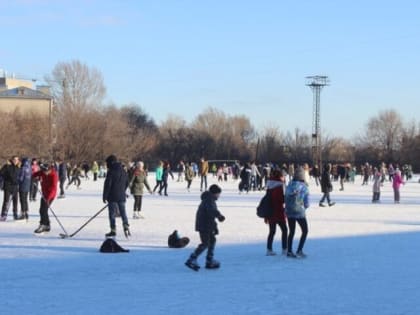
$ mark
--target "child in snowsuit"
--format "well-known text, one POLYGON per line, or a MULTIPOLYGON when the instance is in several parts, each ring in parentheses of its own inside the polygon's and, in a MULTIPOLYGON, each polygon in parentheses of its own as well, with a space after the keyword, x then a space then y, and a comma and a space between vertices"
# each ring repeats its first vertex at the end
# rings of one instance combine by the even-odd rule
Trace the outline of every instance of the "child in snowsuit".
POLYGON ((211 185, 208 191, 203 192, 201 196, 201 202, 197 211, 196 216, 195 229, 199 232, 201 243, 190 256, 185 265, 193 270, 198 271, 200 267, 197 262, 197 258, 207 249, 206 263, 205 267, 208 269, 216 269, 220 267, 220 263, 213 259, 216 240, 216 236, 218 232, 217 224, 215 220, 217 218, 219 222, 223 222, 225 218, 219 211, 217 208, 216 201, 219 197, 221 193, 221 188, 216 185, 211 185))
POLYGON ((400 203, 400 190, 401 184, 404 184, 404 182, 402 178, 401 173, 398 169, 394 174, 393 176, 393 180, 392 184, 394 192, 394 202, 396 203, 400 203))

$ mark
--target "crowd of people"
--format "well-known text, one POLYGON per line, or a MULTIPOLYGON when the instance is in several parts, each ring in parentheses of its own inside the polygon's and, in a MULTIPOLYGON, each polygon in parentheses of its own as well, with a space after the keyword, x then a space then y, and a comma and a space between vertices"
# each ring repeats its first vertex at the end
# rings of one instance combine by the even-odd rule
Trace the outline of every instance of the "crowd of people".
MULTIPOLYGON (((281 230, 282 254, 288 257, 297 258, 307 257, 303 250, 308 233, 308 226, 305 213, 309 205, 309 182, 312 177, 323 193, 319 203, 320 207, 336 205, 331 199, 334 181, 339 182, 341 192, 346 183, 354 183, 357 174, 361 175, 363 187, 372 183, 372 203, 380 202, 381 188, 387 181, 393 185, 395 203, 400 203, 400 187, 413 176, 410 164, 402 166, 383 163, 376 167, 367 163, 358 169, 349 163, 337 164, 326 163, 321 170, 316 166, 288 164, 276 165, 272 163, 258 164, 254 161, 244 163, 234 162, 209 162, 203 156, 198 163, 181 161, 176 166, 177 182, 186 182, 186 190, 190 192, 192 182, 197 176, 200 180, 201 201, 196 216, 196 229, 199 233, 201 242, 185 263, 189 267, 198 271, 197 259, 207 248, 206 268, 218 268, 221 264, 213 258, 217 232, 216 219, 222 222, 226 219, 217 208, 216 202, 223 190, 217 185, 211 185, 208 189, 208 175, 216 177, 219 184, 230 180, 237 181, 239 193, 263 190, 270 194, 273 211, 264 221, 269 227, 267 242, 267 255, 272 256, 276 254, 273 249, 273 242, 277 227, 281 230), (296 252, 293 251, 293 241, 297 224, 300 228, 302 233, 296 252)), ((0 169, 0 187, 4 192, 0 221, 6 221, 12 204, 13 220, 29 220, 29 203, 37 201, 38 195, 40 201, 39 210, 40 224, 34 232, 38 234, 50 231, 49 211, 55 198, 65 198, 65 191, 75 184, 77 189, 81 189, 82 178, 96 180, 104 177, 103 200, 108 206, 110 230, 105 237, 113 237, 117 235, 116 218, 121 217, 124 234, 128 237, 130 233, 126 207, 127 189, 134 197, 133 219, 145 218, 141 213, 144 192, 168 196, 169 179, 176 180, 169 161, 159 161, 155 170, 155 184, 152 188, 148 178, 148 170, 142 161, 124 164, 119 161, 115 155, 110 155, 102 165, 95 161, 71 164, 58 157, 54 162, 40 162, 36 159, 13 157, 0 169)))

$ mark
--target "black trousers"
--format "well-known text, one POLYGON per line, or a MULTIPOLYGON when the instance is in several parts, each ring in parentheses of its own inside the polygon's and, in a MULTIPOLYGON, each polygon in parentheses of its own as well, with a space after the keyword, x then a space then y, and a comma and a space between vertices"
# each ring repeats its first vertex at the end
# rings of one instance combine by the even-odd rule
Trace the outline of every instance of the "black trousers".
POLYGON ((191 186, 192 180, 187 180, 188 185, 187 183, 187 188, 188 190, 191 186))
POLYGON ((19 199, 21 207, 21 212, 24 213, 29 211, 28 199, 29 193, 30 192, 19 192, 19 199))
POLYGON ((28 199, 35 201, 38 192, 39 180, 37 180, 31 179, 30 198, 28 199))
POLYGON ((40 212, 40 224, 50 226, 50 222, 48 213, 49 207, 49 206, 45 200, 43 199, 45 198, 41 198, 40 207, 39 214, 40 212))
POLYGON ((15 218, 17 216, 18 206, 18 190, 16 186, 16 189, 9 190, 9 189, 4 190, 4 195, 2 209, 1 216, 7 216, 11 201, 13 204, 13 214, 15 218))
POLYGON ((298 248, 298 252, 303 250, 304 245, 307 237, 308 231, 308 226, 306 218, 295 219, 293 218, 288 218, 289 229, 288 246, 288 251, 292 253, 294 233, 295 234, 296 223, 297 221, 301 229, 302 233, 299 244, 298 248))
POLYGON ((331 202, 330 198, 330 194, 331 193, 327 192, 325 193, 324 194, 321 200, 320 199, 320 203, 323 203, 325 200, 326 199, 329 205, 331 202))
POLYGON ((162 181, 157 180, 156 183, 155 188, 154 186, 153 192, 155 192, 157 188, 159 188, 159 192, 162 185, 162 181))
POLYGON ((288 237, 287 233, 288 231, 287 226, 285 222, 279 222, 277 223, 269 224, 269 234, 267 240, 267 249, 272 251, 273 247, 273 242, 276 231, 277 224, 278 224, 281 230, 282 234, 282 250, 286 250, 288 245, 287 244, 288 237))
POLYGON ((63 196, 65 195, 64 185, 66 180, 66 178, 60 178, 59 183, 60 181, 60 195, 63 196))
POLYGON ((144 196, 140 195, 134 195, 134 210, 132 211, 139 211, 140 213, 142 206, 142 197, 144 196))
POLYGON ((199 257, 207 248, 207 253, 206 260, 211 262, 214 256, 214 251, 216 243, 216 238, 214 233, 212 232, 207 232, 205 233, 201 232, 199 233, 201 242, 195 250, 191 256, 191 257, 195 259, 199 257))
POLYGON ((159 193, 160 195, 163 189, 165 195, 167 195, 167 192, 168 184, 167 180, 163 180, 161 184, 161 186, 159 190, 159 193))
POLYGON ((67 186, 69 186, 73 183, 75 183, 77 187, 79 187, 81 183, 81 181, 79 177, 72 177, 70 182, 69 182, 67 186))

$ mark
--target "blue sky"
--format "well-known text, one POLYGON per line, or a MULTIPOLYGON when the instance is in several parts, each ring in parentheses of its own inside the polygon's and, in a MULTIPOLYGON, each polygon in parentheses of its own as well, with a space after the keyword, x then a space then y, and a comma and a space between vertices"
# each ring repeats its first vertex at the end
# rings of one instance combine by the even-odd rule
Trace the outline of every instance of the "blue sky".
POLYGON ((158 1, 56 0, 0 0, 0 26, 2 30, 2 40, 0 46, 0 68, 23 76, 40 78, 49 73, 57 62, 77 59, 100 70, 104 76, 107 89, 107 100, 120 104, 136 102, 159 123, 170 113, 179 115, 190 121, 207 107, 211 106, 222 110, 228 114, 243 114, 249 117, 257 129, 275 123, 283 130, 292 130, 297 127, 310 133, 312 121, 312 92, 305 84, 305 76, 321 74, 330 76, 331 83, 321 94, 322 126, 324 133, 351 138, 362 131, 368 119, 382 110, 394 108, 400 112, 406 121, 420 121, 420 1, 339 1, 325 0, 279 1, 215 0, 211 1, 175 0, 158 1))

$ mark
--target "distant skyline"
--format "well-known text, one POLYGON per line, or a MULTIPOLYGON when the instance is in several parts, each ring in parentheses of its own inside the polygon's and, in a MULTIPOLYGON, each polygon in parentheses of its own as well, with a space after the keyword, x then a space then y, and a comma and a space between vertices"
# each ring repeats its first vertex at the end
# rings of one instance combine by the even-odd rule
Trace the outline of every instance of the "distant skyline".
POLYGON ((321 95, 321 125, 324 133, 349 139, 363 131, 367 120, 382 110, 396 109, 407 122, 420 121, 420 3, 416 1, 322 1, 229 0, 225 1, 180 1, 34 0, 0 1, 0 26, 3 32, 0 47, 0 68, 27 78, 42 78, 51 72, 56 63, 76 59, 102 71, 107 89, 107 101, 120 105, 136 102, 159 124, 171 113, 181 116, 189 122, 210 105, 230 115, 247 115, 258 130, 268 124, 276 124, 284 131, 292 131, 297 127, 310 134, 312 125, 312 93, 304 78, 310 75, 327 75, 330 79, 330 86, 324 88, 321 95))

